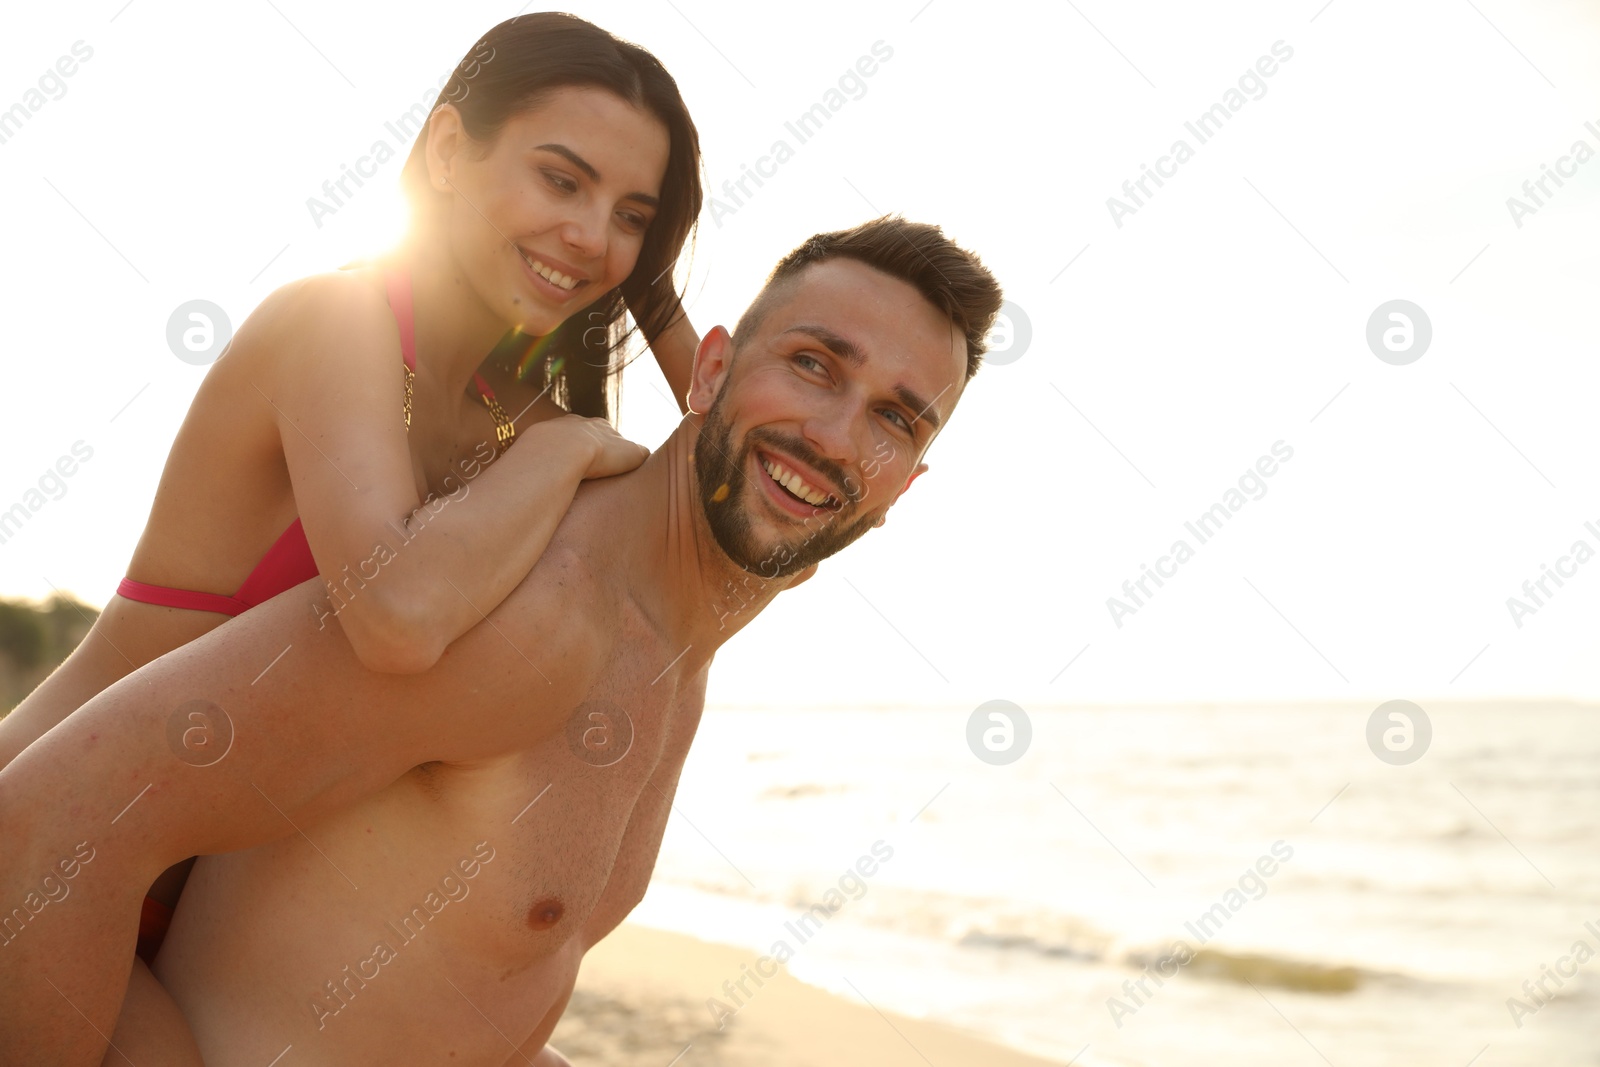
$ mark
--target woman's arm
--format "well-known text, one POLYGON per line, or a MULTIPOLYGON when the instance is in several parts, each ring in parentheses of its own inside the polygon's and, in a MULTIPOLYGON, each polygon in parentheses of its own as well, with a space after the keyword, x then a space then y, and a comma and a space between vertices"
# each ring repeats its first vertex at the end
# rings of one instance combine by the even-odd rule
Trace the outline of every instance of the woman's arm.
POLYGON ((492 627, 476 627, 435 671, 409 679, 362 670, 339 627, 318 631, 312 613, 317 583, 308 581, 121 680, 85 705, 0 773, 0 898, 28 916, 0 932, 0 1062, 98 1065, 125 999, 144 889, 160 871, 184 857, 252 848, 318 822, 391 784, 413 766, 432 761, 481 761, 557 737, 570 710, 599 676, 599 623, 579 608, 577 592, 546 591, 523 598, 492 627), (225 705, 234 734, 227 756, 201 770, 174 756, 168 732, 175 700, 183 698, 225 705), (537 649, 552 684, 531 683, 516 649, 537 649), (293 647, 258 686, 259 665, 285 647, 293 647))
POLYGON ((541 556, 583 479, 621 473, 641 463, 649 451, 623 439, 603 421, 568 417, 537 424, 519 433, 516 446, 499 458, 487 444, 459 463, 441 487, 444 496, 419 497, 402 412, 403 373, 393 329, 372 328, 389 310, 381 301, 357 316, 350 307, 353 289, 372 302, 374 294, 338 278, 285 303, 268 327, 249 339, 243 326, 234 341, 272 345, 270 384, 249 383, 273 408, 296 504, 314 559, 330 594, 321 621, 336 617, 365 666, 385 673, 416 673, 430 668, 453 641, 492 612, 541 556))
POLYGON ((695 355, 700 339, 682 306, 661 334, 649 339, 649 344, 682 414, 687 412, 687 397, 695 355))

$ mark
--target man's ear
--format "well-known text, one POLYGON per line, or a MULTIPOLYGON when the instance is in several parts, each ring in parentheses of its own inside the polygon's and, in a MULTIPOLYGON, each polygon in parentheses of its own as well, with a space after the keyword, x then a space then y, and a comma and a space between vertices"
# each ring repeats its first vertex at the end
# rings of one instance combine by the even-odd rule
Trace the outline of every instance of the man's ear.
MULTIPOLYGON (((896 503, 917 479, 930 468, 926 463, 920 463, 909 476, 905 485, 897 496, 896 503)), ((875 528, 885 524, 887 511, 874 525, 875 528)))
POLYGON ((732 360, 733 348, 730 335, 726 329, 719 325, 707 332, 696 349, 688 397, 688 405, 691 412, 703 415, 708 412, 726 377, 732 360))

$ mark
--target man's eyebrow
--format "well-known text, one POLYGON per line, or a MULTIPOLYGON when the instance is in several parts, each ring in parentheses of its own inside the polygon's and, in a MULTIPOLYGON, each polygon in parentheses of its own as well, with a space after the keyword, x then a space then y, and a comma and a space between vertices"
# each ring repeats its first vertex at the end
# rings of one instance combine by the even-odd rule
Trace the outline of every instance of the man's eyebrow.
POLYGON ((786 333, 799 333, 810 337, 826 347, 852 366, 859 367, 865 364, 866 356, 855 343, 822 326, 807 324, 802 324, 790 328, 786 333))
MULTIPOLYGON (((865 364, 866 356, 853 342, 822 326, 803 324, 792 327, 786 333, 799 333, 810 337, 822 344, 852 366, 859 368, 865 364)), ((915 418, 927 422, 933 430, 937 431, 941 424, 940 416, 931 409, 938 397, 931 401, 925 401, 914 391, 903 385, 896 385, 894 389, 895 395, 903 404, 916 413, 915 418)))
MULTIPOLYGON (((550 143, 537 146, 538 150, 548 151, 561 156, 566 159, 579 169, 592 181, 598 182, 600 178, 598 171, 587 161, 565 145, 550 143)), ((624 198, 634 200, 652 208, 659 208, 659 198, 642 192, 627 193, 624 198)))
MULTIPOLYGON (((919 395, 902 385, 897 385, 894 391, 902 403, 917 413, 915 418, 927 422, 934 431, 939 430, 941 423, 939 415, 932 410, 932 406, 939 399, 937 395, 933 401, 923 401, 919 395)), ((949 389, 948 385, 939 395, 940 396, 949 389)))

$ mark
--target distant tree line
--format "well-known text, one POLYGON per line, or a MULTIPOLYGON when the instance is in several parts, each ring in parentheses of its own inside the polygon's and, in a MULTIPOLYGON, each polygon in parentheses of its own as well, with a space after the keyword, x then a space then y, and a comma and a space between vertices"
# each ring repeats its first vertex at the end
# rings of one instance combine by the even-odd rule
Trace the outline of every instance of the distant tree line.
POLYGON ((95 609, 66 596, 57 595, 43 604, 0 599, 0 707, 7 713, 59 665, 87 634, 98 613, 95 609))

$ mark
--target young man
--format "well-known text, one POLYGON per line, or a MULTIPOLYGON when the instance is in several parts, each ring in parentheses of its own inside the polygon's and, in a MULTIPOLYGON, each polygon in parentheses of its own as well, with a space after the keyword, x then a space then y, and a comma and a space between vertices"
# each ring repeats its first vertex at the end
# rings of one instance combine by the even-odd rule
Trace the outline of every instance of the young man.
POLYGON ((295 1064, 444 1061, 488 1065, 561 1062, 545 1044, 567 1002, 583 954, 623 920, 644 894, 702 703, 713 652, 810 567, 873 527, 925 466, 921 458, 975 371, 1001 295, 988 271, 934 228, 888 218, 813 238, 782 261, 731 337, 718 327, 699 346, 686 420, 638 470, 583 487, 545 554, 517 591, 425 674, 403 678, 364 671, 337 626, 318 627, 320 588, 308 582, 151 664, 94 699, 0 772, 0 1044, 15 1063, 97 1064, 111 1039, 110 1063, 268 1064, 292 1047, 295 1064), (154 972, 129 966, 143 891, 169 864, 200 854, 154 972))

